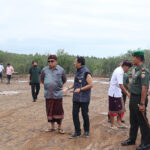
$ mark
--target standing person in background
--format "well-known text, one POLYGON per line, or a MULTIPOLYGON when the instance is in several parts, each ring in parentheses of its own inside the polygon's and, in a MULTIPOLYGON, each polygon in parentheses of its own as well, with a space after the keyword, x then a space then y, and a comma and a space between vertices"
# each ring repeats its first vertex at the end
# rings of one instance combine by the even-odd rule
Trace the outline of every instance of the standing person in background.
POLYGON ((50 55, 48 58, 48 66, 44 67, 41 74, 41 81, 44 85, 44 96, 46 100, 46 110, 48 123, 49 121, 51 125, 51 129, 50 130, 51 132, 56 130, 55 125, 54 123, 57 122, 58 126, 58 128, 57 129, 60 134, 64 134, 64 132, 61 125, 62 125, 62 121, 64 117, 63 102, 63 86, 65 83, 67 79, 66 76, 65 71, 61 66, 57 65, 57 59, 56 55, 50 55))
POLYGON ((0 72, 1 84, 3 80, 3 75, 4 67, 2 62, 0 62, 0 72))
POLYGON ((40 77, 41 71, 39 67, 38 66, 38 62, 36 61, 32 61, 32 66, 29 71, 28 77, 29 85, 31 85, 32 96, 33 98, 33 102, 36 102, 38 94, 39 94, 40 88, 40 77))
POLYGON ((6 69, 7 81, 8 81, 7 84, 10 84, 11 77, 14 71, 13 65, 12 67, 10 64, 11 63, 8 63, 6 69))

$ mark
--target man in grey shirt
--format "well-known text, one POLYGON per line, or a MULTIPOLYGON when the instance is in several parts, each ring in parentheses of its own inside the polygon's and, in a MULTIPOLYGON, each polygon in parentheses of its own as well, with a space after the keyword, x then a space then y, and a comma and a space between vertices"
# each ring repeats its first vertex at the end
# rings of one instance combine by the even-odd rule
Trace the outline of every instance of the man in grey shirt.
POLYGON ((61 127, 62 121, 63 117, 64 118, 63 101, 63 85, 66 81, 66 75, 64 70, 61 66, 57 65, 57 59, 56 55, 50 55, 48 58, 48 66, 44 67, 41 74, 41 81, 44 85, 44 96, 46 100, 46 109, 48 122, 52 123, 51 124, 51 128, 50 131, 54 131, 56 130, 54 124, 56 121, 58 125, 58 132, 62 134, 64 133, 64 132, 61 127))

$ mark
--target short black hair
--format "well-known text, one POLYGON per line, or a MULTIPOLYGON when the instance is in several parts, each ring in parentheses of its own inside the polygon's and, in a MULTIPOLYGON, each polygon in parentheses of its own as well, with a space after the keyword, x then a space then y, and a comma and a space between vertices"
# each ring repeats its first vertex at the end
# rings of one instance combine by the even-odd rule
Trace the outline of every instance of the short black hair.
POLYGON ((82 64, 81 65, 81 66, 85 65, 85 58, 81 56, 77 56, 77 62, 82 64))
POLYGON ((134 57, 139 58, 143 63, 145 60, 145 59, 143 55, 138 55, 140 56, 136 56, 134 57))
POLYGON ((38 65, 38 61, 34 60, 33 59, 32 64, 34 64, 36 62, 38 65))
POLYGON ((132 67, 132 63, 127 60, 125 60, 124 62, 123 60, 122 66, 125 66, 132 67))
POLYGON ((11 64, 9 63, 6 65, 9 66, 11 64))

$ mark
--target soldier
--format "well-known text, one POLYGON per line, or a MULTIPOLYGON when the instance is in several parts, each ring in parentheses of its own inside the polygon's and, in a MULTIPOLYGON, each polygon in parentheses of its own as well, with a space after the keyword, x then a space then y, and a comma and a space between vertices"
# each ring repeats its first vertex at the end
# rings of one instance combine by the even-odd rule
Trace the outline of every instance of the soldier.
POLYGON ((145 68, 144 63, 144 52, 142 51, 136 51, 132 54, 133 56, 133 63, 136 67, 135 69, 135 73, 132 79, 132 81, 130 87, 130 92, 131 94, 129 107, 130 111, 130 130, 129 139, 128 139, 120 144, 122 144, 122 146, 135 145, 136 138, 137 138, 138 129, 140 126, 141 134, 141 144, 135 149, 138 150, 146 150, 150 149, 150 129, 146 115, 146 108, 148 103, 148 99, 147 94, 149 86, 149 74, 147 69, 145 68))

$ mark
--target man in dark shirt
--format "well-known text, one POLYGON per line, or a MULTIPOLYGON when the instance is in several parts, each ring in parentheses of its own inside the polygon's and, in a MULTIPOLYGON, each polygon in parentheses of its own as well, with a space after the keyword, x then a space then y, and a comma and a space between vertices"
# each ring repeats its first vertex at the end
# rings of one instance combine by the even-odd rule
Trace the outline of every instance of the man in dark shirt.
POLYGON ((32 94, 33 100, 33 102, 36 102, 38 94, 39 94, 40 86, 40 75, 41 71, 39 67, 38 68, 38 64, 37 61, 32 61, 32 66, 29 71, 28 79, 29 81, 29 85, 31 85, 32 94))

